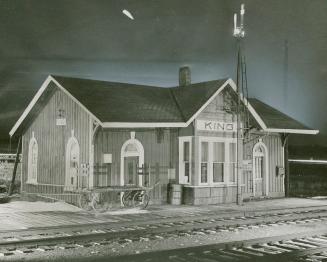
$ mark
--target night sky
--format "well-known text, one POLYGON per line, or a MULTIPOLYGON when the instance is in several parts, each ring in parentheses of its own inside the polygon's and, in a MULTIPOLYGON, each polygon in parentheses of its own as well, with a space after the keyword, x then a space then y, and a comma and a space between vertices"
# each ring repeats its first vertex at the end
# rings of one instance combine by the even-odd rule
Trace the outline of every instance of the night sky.
POLYGON ((140 0, 127 1, 121 0, 86 1, 12 0, 0 0, 0 139, 6 142, 10 139, 8 133, 42 83, 49 74, 162 86, 173 86, 178 84, 178 67, 189 64, 192 71, 192 82, 197 82, 229 77, 236 79, 236 45, 232 33, 234 12, 239 12, 240 4, 245 2, 246 16, 246 28, 245 51, 247 62, 248 88, 251 97, 256 97, 315 129, 320 129, 320 136, 293 137, 292 142, 327 145, 327 28, 327 0, 250 0, 246 1, 226 0, 164 0, 160 1, 140 0), (124 8, 133 14, 135 20, 130 19, 121 13, 124 8), (285 46, 288 41, 288 56, 285 46))

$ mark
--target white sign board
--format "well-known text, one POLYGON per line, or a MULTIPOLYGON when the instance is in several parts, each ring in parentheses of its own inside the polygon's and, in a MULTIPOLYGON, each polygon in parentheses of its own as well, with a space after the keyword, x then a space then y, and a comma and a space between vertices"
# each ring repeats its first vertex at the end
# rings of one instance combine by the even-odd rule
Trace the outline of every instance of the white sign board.
POLYGON ((56 121, 56 125, 59 126, 66 126, 66 118, 57 118, 56 121))
POLYGON ((225 122, 221 121, 203 120, 197 120, 196 123, 196 129, 202 131, 222 132, 236 132, 237 130, 237 123, 235 122, 225 122))
POLYGON ((103 157, 103 163, 108 164, 112 163, 112 154, 104 154, 103 157))

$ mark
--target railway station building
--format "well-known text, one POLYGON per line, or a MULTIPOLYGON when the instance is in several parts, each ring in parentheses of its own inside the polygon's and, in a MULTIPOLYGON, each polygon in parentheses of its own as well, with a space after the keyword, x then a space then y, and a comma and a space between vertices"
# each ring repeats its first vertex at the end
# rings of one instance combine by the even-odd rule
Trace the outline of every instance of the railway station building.
POLYGON ((283 197, 285 193, 285 144, 288 134, 318 134, 317 130, 311 129, 259 100, 243 97, 238 98, 237 88, 232 79, 225 79, 191 84, 189 68, 180 70, 180 86, 168 88, 55 76, 49 75, 10 132, 10 136, 22 136, 22 144, 21 191, 26 194, 36 194, 76 203, 79 190, 86 190, 120 188, 131 186, 150 188, 151 202, 157 204, 169 203, 169 185, 182 185, 179 197, 181 203, 193 205, 231 203, 236 201, 238 185, 243 199, 261 197, 283 197), (241 143, 237 143, 237 133, 242 131, 241 143), (242 122, 237 126, 237 115, 242 122))

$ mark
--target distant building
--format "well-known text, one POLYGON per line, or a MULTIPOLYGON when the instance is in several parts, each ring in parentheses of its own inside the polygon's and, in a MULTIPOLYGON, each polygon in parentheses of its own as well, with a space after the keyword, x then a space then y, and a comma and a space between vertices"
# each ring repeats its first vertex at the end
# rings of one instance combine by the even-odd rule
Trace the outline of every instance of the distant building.
MULTIPOLYGON (((327 194, 327 160, 309 159, 289 159, 290 173, 290 195, 299 197, 326 196, 327 194)), ((305 146, 303 149, 306 150, 305 146)))
MULTIPOLYGON (((0 154, 0 180, 10 181, 12 178, 16 154, 0 154)), ((21 164, 18 164, 17 173, 20 174, 21 172, 21 164)), ((17 180, 21 179, 20 178, 18 175, 17 180)))
MULTIPOLYGON (((155 203, 167 203, 167 188, 169 183, 183 184, 182 204, 214 204, 235 202, 237 190, 237 123, 236 104, 237 100, 236 85, 231 79, 227 79, 191 84, 189 71, 184 68, 180 73, 180 86, 167 88, 53 76, 48 77, 10 132, 11 136, 22 136, 22 192, 43 194, 73 202, 77 191, 83 188, 123 186, 152 186, 159 181, 159 185, 153 188, 151 199, 155 203)), ((241 148, 242 152, 241 183, 243 198, 258 197, 281 197, 285 195, 284 182, 284 154, 283 143, 287 133, 316 134, 317 132, 256 99, 241 100, 250 123, 243 117, 244 136, 241 148)))

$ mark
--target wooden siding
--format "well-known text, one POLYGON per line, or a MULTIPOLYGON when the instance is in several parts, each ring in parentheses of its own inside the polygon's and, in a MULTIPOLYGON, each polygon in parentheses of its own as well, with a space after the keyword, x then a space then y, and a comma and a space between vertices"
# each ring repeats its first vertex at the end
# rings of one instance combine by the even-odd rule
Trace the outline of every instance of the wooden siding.
POLYGON ((52 86, 55 90, 45 106, 39 113, 24 133, 23 138, 23 154, 22 191, 30 193, 50 193, 54 194, 63 193, 63 187, 65 183, 65 171, 66 165, 65 161, 66 147, 68 140, 72 135, 72 130, 74 130, 74 135, 79 142, 80 150, 80 164, 89 162, 89 126, 90 116, 75 102, 64 93, 56 87, 52 86), (28 152, 30 139, 32 138, 33 131, 38 144, 38 154, 37 181, 39 185, 26 184, 28 169, 28 152), (59 108, 65 111, 64 115, 66 119, 66 126, 57 126, 56 122, 59 108))
MULTIPOLYGON (((160 142, 157 140, 158 131, 154 129, 131 129, 127 130, 107 129, 100 129, 96 136, 94 146, 95 144, 95 165, 103 166, 103 154, 112 154, 112 164, 110 164, 111 173, 110 180, 106 184, 106 179, 98 180, 99 184, 96 186, 111 186, 120 185, 121 148, 124 143, 131 138, 131 131, 135 132, 135 138, 141 142, 144 148, 144 162, 146 166, 151 166, 152 172, 150 180, 150 185, 151 187, 156 180, 160 179, 160 185, 156 186, 151 193, 151 199, 155 202, 160 203, 167 202, 167 185, 169 181, 168 174, 168 169, 175 169, 175 176, 177 176, 177 171, 178 167, 177 162, 178 132, 174 129, 162 129, 162 138, 160 142)), ((95 182, 97 174, 95 171, 95 182)))
MULTIPOLYGON (((254 145, 259 142, 259 138, 262 138, 262 141, 266 146, 268 150, 268 168, 269 186, 268 195, 272 197, 280 197, 284 196, 284 176, 276 176, 276 166, 284 166, 283 159, 283 150, 282 143, 280 135, 276 134, 267 134, 265 135, 257 133, 251 133, 245 141, 244 151, 243 154, 244 160, 250 160, 252 164, 253 149, 254 145)), ((252 180, 253 182, 252 174, 252 170, 243 171, 243 175, 242 182, 245 186, 245 196, 252 196, 252 180)))
MULTIPOLYGON (((227 122, 235 122, 237 121, 236 114, 231 112, 226 112, 227 105, 229 105, 233 104, 232 99, 231 97, 227 95, 229 93, 223 92, 222 92, 200 113, 196 119, 197 120, 209 120, 227 122)), ((226 137, 233 138, 231 137, 236 137, 236 131, 235 133, 225 132, 211 132, 199 130, 197 130, 194 127, 195 131, 195 135, 198 136, 207 136, 226 137)))

